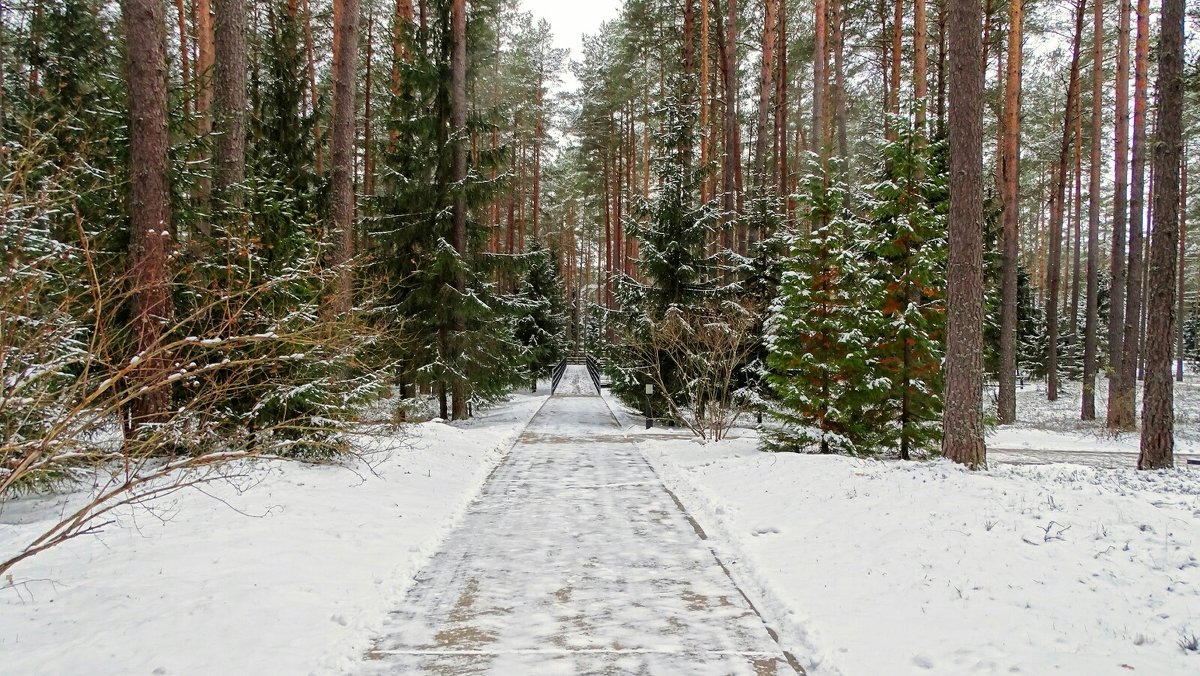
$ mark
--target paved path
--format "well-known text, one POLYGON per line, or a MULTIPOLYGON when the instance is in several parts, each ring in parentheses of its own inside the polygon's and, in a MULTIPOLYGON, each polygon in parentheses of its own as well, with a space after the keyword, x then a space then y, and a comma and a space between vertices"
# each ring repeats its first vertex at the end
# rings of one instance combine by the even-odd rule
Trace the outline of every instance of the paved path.
MULTIPOLYGON (((383 674, 793 674, 797 671, 706 544, 701 529, 692 522, 637 449, 621 433, 602 398, 594 395, 551 397, 484 488, 463 522, 422 573, 368 656, 364 673, 383 674)), ((578 383, 581 367, 572 367, 567 383, 578 383)))

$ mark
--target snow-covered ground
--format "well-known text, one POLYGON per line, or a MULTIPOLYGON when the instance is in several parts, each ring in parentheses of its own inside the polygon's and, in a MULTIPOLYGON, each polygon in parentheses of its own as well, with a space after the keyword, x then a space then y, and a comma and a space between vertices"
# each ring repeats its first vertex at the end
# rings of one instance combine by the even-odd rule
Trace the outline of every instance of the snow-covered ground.
MULTIPOLYGON (((640 429, 640 421, 626 412, 623 420, 668 484, 719 543, 739 584, 762 597, 765 615, 816 647, 817 674, 1063 674, 1084 676, 1135 673, 1169 676, 1200 673, 1200 653, 1181 648, 1200 631, 1200 467, 1150 474, 1133 470, 1138 435, 1106 436, 1100 424, 1076 423, 1077 392, 1051 405, 1032 386, 1020 394, 1020 423, 991 433, 989 447, 1022 450, 1025 460, 995 449, 991 471, 971 473, 945 461, 914 463, 758 452, 755 432, 743 428, 729 441, 702 446, 680 431, 640 429)), ((1198 450, 1194 419, 1200 399, 1200 383, 1191 379, 1179 396, 1181 450, 1198 450)))
MULTIPOLYGON (((410 427, 409 438, 391 437, 364 441, 365 450, 386 450, 375 467, 343 468, 264 463, 245 468, 245 478, 178 495, 169 503, 158 503, 156 513, 128 509, 99 536, 74 540, 14 567, 12 585, 0 580, 0 674, 29 676, 37 674, 338 674, 358 663, 388 613, 401 601, 417 570, 437 551, 446 533, 457 523, 481 485, 546 397, 518 394, 510 404, 483 413, 468 424, 451 426, 437 421, 410 427)), ((65 500, 25 499, 7 503, 0 513, 0 553, 14 553, 49 525, 74 496, 65 500)))
MULTIPOLYGON (((704 530, 729 571, 788 648, 815 674, 1154 674, 1200 674, 1200 655, 1179 645, 1200 634, 1200 467, 1152 474, 1132 470, 1137 435, 1109 438, 1098 423, 1076 423, 1077 392, 1048 405, 1035 385, 1020 393, 1020 424, 995 430, 988 439, 995 461, 990 471, 971 473, 945 462, 907 463, 757 452, 754 430, 740 429, 725 443, 700 445, 683 429, 643 429, 641 418, 612 405, 629 436, 704 530)), ((384 634, 388 613, 402 607, 415 574, 430 560, 549 392, 545 383, 537 396, 525 394, 463 426, 435 422, 411 425, 408 438, 375 437, 362 450, 386 450, 373 468, 318 467, 268 462, 248 466, 237 480, 178 495, 152 512, 128 509, 98 537, 80 538, 17 566, 12 583, 0 580, 0 674, 337 674, 359 669, 373 638, 384 634)), ((80 497, 10 500, 0 512, 0 554, 19 549, 80 497)), ((1200 451, 1200 381, 1184 384, 1179 399, 1181 451, 1200 451)), ((563 392, 590 393, 591 381, 574 372, 563 392)))
MULTIPOLYGON (((1098 420, 1089 422, 1080 421, 1080 383, 1067 381, 1058 401, 1048 403, 1044 381, 1027 383, 1017 394, 1018 421, 1015 425, 999 426, 990 432, 987 440, 989 451, 995 461, 1017 463, 1040 462, 1073 462, 1112 467, 1128 466, 1136 463, 1140 440, 1137 433, 1114 434, 1105 429, 1104 420, 1107 405, 1107 384, 1102 380, 1098 383, 1096 401, 1098 420)), ((1177 383, 1175 388, 1176 434, 1176 451, 1180 454, 1179 465, 1183 465, 1187 458, 1200 459, 1200 376, 1191 373, 1184 383, 1177 383)), ((985 410, 995 411, 995 404, 989 395, 985 410)), ((1140 406, 1141 394, 1139 386, 1138 399, 1140 406)))

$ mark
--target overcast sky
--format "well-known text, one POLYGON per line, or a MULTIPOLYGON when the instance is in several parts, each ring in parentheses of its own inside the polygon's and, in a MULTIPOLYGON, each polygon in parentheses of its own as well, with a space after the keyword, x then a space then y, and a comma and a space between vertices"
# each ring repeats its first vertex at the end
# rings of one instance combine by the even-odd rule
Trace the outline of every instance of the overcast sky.
MULTIPOLYGON (((522 0, 523 8, 533 14, 535 18, 544 18, 551 24, 556 46, 571 49, 571 58, 578 59, 582 56, 582 38, 585 33, 592 34, 597 32, 601 22, 613 19, 618 16, 622 0, 522 0)), ((571 73, 565 73, 562 85, 568 89, 574 89, 576 83, 571 73)))

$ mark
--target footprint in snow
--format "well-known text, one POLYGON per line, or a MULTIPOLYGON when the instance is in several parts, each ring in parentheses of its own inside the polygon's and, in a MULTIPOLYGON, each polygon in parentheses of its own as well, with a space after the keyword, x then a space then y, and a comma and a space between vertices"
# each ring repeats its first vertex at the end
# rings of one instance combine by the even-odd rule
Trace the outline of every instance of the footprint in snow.
POLYGON ((925 669, 932 669, 934 665, 932 659, 924 655, 914 655, 912 662, 918 667, 925 669))
POLYGON ((778 527, 770 526, 760 526, 752 531, 752 535, 757 537, 757 536, 769 534, 778 534, 781 532, 778 527))

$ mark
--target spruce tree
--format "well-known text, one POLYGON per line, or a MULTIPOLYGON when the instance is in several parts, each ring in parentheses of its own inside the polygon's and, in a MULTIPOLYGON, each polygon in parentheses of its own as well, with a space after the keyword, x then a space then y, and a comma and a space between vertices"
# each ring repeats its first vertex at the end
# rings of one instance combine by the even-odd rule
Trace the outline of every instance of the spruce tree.
POLYGON ((848 188, 813 162, 816 172, 806 177, 802 197, 811 226, 811 234, 793 237, 790 261, 785 265, 778 297, 773 304, 767 324, 768 372, 767 379, 778 400, 772 414, 778 424, 764 437, 768 449, 792 451, 816 448, 820 453, 871 453, 880 427, 875 405, 892 387, 891 379, 880 376, 879 356, 873 353, 872 329, 882 322, 878 312, 862 301, 878 295, 880 286, 863 264, 869 232, 844 206, 858 200, 847 194, 848 188))
POLYGON ((688 154, 693 146, 697 110, 681 96, 689 83, 678 77, 673 83, 672 93, 657 106, 655 113, 664 122, 654 134, 655 147, 659 150, 652 163, 657 183, 656 192, 648 199, 636 199, 635 212, 643 219, 629 230, 640 242, 639 272, 641 281, 621 276, 618 293, 622 338, 609 352, 609 361, 613 368, 613 392, 640 407, 649 371, 659 372, 669 391, 656 393, 651 406, 659 414, 668 408, 663 398, 670 397, 680 401, 686 396, 687 378, 672 365, 684 361, 681 355, 659 355, 654 348, 630 350, 624 348, 632 340, 646 347, 654 341, 655 326, 671 312, 686 313, 712 297, 714 264, 704 250, 707 233, 720 220, 715 205, 699 203, 696 196, 702 172, 692 167, 688 154))
MULTIPOLYGON (((378 195, 372 202, 372 238, 377 244, 375 270, 387 286, 383 291, 395 319, 393 354, 401 361, 402 383, 430 387, 439 395, 442 417, 448 416, 447 395, 461 390, 477 403, 493 403, 524 379, 523 349, 515 336, 515 306, 498 292, 498 258, 483 253, 489 234, 486 227, 473 218, 474 208, 492 199, 500 188, 485 177, 505 153, 503 148, 478 153, 476 162, 469 164, 465 181, 454 182, 454 134, 480 133, 487 115, 479 110, 468 117, 468 129, 452 131, 449 74, 452 38, 448 0, 431 3, 432 21, 421 31, 400 36, 409 56, 395 55, 398 80, 387 115, 389 132, 382 151, 378 195), (466 247, 454 246, 454 204, 461 196, 467 208, 466 247)), ((485 40, 475 32, 487 29, 486 22, 471 21, 468 27, 468 58, 485 40)))
POLYGON ((878 414, 884 421, 879 431, 879 446, 898 450, 901 459, 909 459, 911 451, 935 449, 941 436, 942 385, 941 364, 944 354, 945 305, 944 296, 947 192, 944 144, 930 146, 920 133, 909 127, 896 125, 896 139, 885 147, 885 179, 873 186, 873 210, 867 264, 880 295, 872 300, 867 316, 881 322, 871 330, 875 342, 871 352, 878 360, 878 374, 890 382, 885 400, 878 403, 878 414))
POLYGON ((524 347, 532 387, 536 392, 538 379, 547 376, 565 355, 569 316, 562 282, 551 252, 536 238, 526 258, 527 269, 513 304, 518 316, 516 323, 516 337, 524 347))

